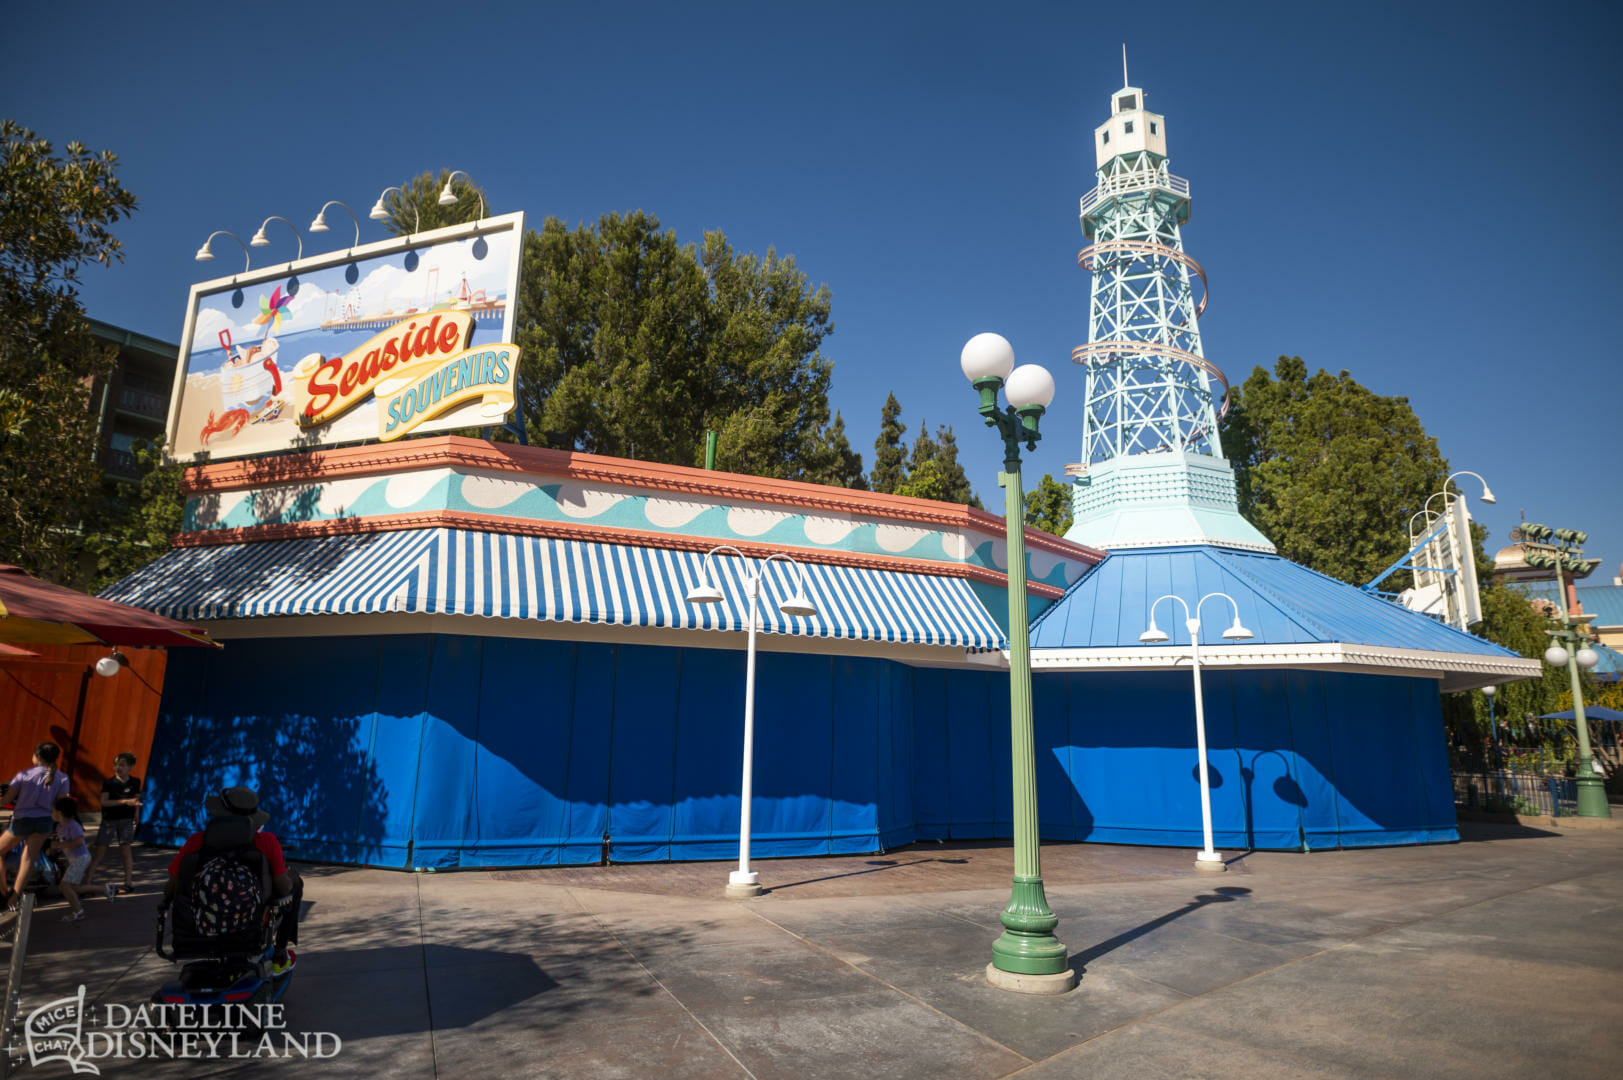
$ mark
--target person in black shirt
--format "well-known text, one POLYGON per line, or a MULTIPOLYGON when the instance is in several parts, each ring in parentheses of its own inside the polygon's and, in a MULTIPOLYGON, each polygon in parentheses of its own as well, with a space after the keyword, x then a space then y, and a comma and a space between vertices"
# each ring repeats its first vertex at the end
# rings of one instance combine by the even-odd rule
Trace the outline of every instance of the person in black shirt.
POLYGON ((101 790, 102 819, 95 841, 93 856, 85 880, 86 889, 92 884, 97 867, 111 845, 119 844, 124 870, 124 884, 116 889, 111 883, 104 887, 109 900, 116 894, 128 894, 133 888, 132 844, 141 800, 142 781, 130 774, 137 758, 128 752, 116 755, 114 775, 104 780, 101 790))

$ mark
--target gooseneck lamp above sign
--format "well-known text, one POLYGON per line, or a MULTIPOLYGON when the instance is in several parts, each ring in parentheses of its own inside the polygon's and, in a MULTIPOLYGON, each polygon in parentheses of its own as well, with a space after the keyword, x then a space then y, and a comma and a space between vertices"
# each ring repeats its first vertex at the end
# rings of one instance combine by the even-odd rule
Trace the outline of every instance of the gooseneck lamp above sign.
POLYGON ((358 247, 360 242, 360 235, 358 219, 352 210, 343 202, 336 200, 329 200, 321 208, 309 227, 309 231, 313 233, 323 233, 331 230, 324 217, 327 208, 335 206, 342 208, 351 217, 354 224, 354 241, 351 247, 358 247))
MULTIPOLYGON (((453 170, 449 175, 437 199, 440 206, 450 206, 456 204, 460 199, 453 189, 453 181, 456 176, 461 176, 468 180, 469 184, 473 184, 471 176, 463 170, 453 170)), ((485 216, 485 201, 481 192, 479 198, 480 208, 479 219, 482 220, 485 216)))
POLYGON ((295 234, 298 249, 295 261, 302 260, 302 236, 294 225, 284 217, 273 215, 266 218, 249 242, 251 246, 258 247, 268 246, 270 242, 266 234, 266 228, 271 221, 281 221, 295 234))
POLYGON ((1053 933, 1059 921, 1046 902, 1040 868, 1024 534, 1024 507, 1020 447, 1033 450, 1040 439, 1039 422, 1054 394, 1053 377, 1040 365, 1015 366, 1012 346, 1002 335, 981 332, 970 339, 961 350, 960 369, 979 395, 979 414, 1002 438, 1005 457, 998 481, 1005 493, 1014 871, 1009 902, 999 916, 1005 932, 992 944, 992 959, 985 971, 986 980, 996 988, 1025 993, 1058 993, 1074 988, 1077 974, 1068 965, 1068 950, 1053 933), (1004 391, 1008 406, 999 405, 999 390, 1004 391))
MULTIPOLYGON (((391 213, 385 205, 385 200, 390 192, 399 192, 402 197, 402 205, 406 205, 404 201, 404 189, 398 185, 384 188, 374 205, 369 212, 370 220, 385 221, 391 220, 391 213)), ((414 216, 413 234, 420 232, 420 213, 413 202, 410 206, 414 216)))
POLYGON ((805 595, 803 569, 798 561, 784 553, 772 553, 762 560, 753 560, 734 547, 722 545, 708 551, 701 566, 699 581, 685 595, 689 604, 717 604, 725 599, 721 589, 711 583, 710 561, 717 553, 726 552, 738 557, 749 568, 743 576, 748 612, 748 625, 740 819, 739 858, 737 870, 730 873, 725 892, 727 897, 742 899, 761 894, 759 874, 750 869, 753 740, 758 600, 765 568, 771 561, 784 561, 795 568, 795 590, 791 597, 779 604, 779 610, 788 616, 814 619, 819 611, 805 595))
POLYGON ((215 257, 211 249, 212 240, 216 237, 223 235, 228 236, 243 247, 245 257, 244 274, 248 271, 251 256, 247 245, 238 236, 226 230, 216 230, 206 239, 204 244, 199 248, 194 257, 197 262, 213 261, 215 257))

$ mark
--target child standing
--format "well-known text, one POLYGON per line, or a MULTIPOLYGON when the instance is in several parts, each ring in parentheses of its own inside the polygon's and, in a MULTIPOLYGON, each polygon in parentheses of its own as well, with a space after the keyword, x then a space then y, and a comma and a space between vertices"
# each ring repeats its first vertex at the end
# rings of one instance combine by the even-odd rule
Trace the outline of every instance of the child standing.
MULTIPOLYGON (((125 751, 115 758, 114 775, 104 780, 101 790, 102 817, 90 865, 85 877, 85 888, 92 887, 97 868, 110 846, 118 844, 123 866, 123 885, 116 890, 120 894, 127 894, 133 890, 132 845, 141 801, 142 781, 130 774, 137 757, 125 751)), ((115 893, 115 887, 109 883, 105 891, 110 899, 115 893)))
POLYGON ((84 911, 75 887, 83 882, 91 861, 91 856, 86 843, 84 830, 78 819, 77 801, 68 795, 55 800, 52 816, 56 826, 52 850, 64 856, 67 862, 58 885, 71 910, 69 914, 63 917, 62 922, 75 922, 84 918, 84 911))
MULTIPOLYGON (((50 741, 36 745, 33 756, 34 767, 20 772, 7 785, 6 798, 16 804, 10 827, 0 837, 0 857, 19 844, 23 845, 15 883, 9 893, 0 898, 14 906, 21 896, 33 864, 39 856, 52 830, 53 800, 68 794, 69 778, 56 768, 61 749, 50 741)), ((0 893, 4 893, 4 881, 0 877, 0 893)))

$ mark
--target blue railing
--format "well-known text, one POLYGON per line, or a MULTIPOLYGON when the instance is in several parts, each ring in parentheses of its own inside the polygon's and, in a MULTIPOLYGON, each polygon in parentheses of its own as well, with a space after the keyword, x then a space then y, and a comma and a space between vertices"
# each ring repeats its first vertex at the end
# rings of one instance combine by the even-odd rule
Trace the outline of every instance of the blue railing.
POLYGON ((1453 773, 1455 804, 1464 809, 1525 815, 1572 816, 1576 815, 1576 781, 1568 777, 1506 771, 1489 773, 1453 773))

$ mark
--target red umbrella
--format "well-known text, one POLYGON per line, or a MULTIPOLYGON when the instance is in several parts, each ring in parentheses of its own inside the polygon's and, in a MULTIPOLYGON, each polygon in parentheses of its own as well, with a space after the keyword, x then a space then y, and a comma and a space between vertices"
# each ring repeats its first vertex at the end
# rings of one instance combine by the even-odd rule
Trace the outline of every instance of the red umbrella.
POLYGON ((136 607, 102 599, 39 580, 13 565, 0 564, 0 643, 27 644, 61 644, 98 643, 110 646, 149 647, 193 646, 218 646, 204 631, 136 607))

